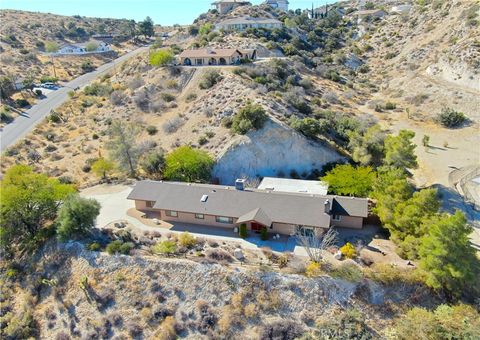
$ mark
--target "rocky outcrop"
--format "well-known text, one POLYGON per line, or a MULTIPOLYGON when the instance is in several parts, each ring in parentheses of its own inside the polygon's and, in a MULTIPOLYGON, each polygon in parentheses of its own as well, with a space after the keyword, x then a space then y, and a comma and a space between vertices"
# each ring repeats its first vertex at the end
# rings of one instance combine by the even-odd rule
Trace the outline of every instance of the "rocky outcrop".
POLYGON ((223 184, 233 184, 235 179, 244 176, 252 177, 259 176, 289 176, 292 170, 300 174, 308 174, 314 169, 321 169, 324 164, 335 161, 339 161, 344 158, 330 147, 321 143, 309 140, 292 129, 274 121, 269 121, 262 130, 252 132, 240 137, 221 154, 214 169, 214 175, 223 184))

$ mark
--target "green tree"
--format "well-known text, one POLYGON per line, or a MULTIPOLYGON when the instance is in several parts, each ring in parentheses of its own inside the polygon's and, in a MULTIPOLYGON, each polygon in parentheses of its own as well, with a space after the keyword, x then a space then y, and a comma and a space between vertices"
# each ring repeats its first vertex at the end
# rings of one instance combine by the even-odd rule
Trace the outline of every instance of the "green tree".
POLYGON ((335 194, 362 197, 367 197, 372 189, 376 177, 375 173, 370 166, 364 167, 361 166, 355 167, 349 164, 338 165, 324 176, 320 179, 329 184, 329 191, 335 194))
POLYGON ((388 135, 385 140, 385 158, 384 162, 386 166, 387 165, 403 169, 410 168, 415 168, 418 166, 417 162, 417 158, 414 152, 416 145, 412 141, 415 135, 414 131, 406 130, 400 130, 399 134, 395 136, 388 135))
POLYGON ((266 112, 260 104, 253 104, 248 101, 247 105, 240 109, 238 113, 236 113, 233 119, 231 128, 233 132, 241 134, 246 134, 249 130, 254 129, 261 129, 265 123, 268 119, 266 112))
POLYGON ((59 49, 59 44, 53 41, 50 41, 45 43, 45 51, 49 53, 54 53, 58 51, 59 49))
POLYGON ((378 166, 382 163, 384 156, 384 143, 386 136, 384 132, 381 129, 379 125, 373 125, 362 133, 357 130, 352 131, 348 134, 349 138, 349 149, 352 155, 352 159, 356 162, 362 165, 374 165, 378 166))
POLYGON ((384 167, 377 168, 377 177, 373 184, 373 189, 371 195, 377 202, 374 211, 379 217, 384 226, 389 227, 393 222, 393 215, 396 206, 402 202, 409 199, 412 195, 413 191, 413 187, 408 182, 406 178, 406 173, 400 169, 384 167))
POLYGON ((0 79, 0 97, 3 99, 8 99, 15 91, 14 81, 13 81, 12 77, 6 76, 1 76, 0 79))
POLYGON ((289 121, 289 125, 296 130, 303 134, 307 137, 313 138, 324 131, 325 129, 319 121, 313 118, 309 117, 301 119, 292 116, 292 117, 289 121))
POLYGON ((146 37, 152 37, 154 34, 154 23, 152 19, 148 16, 147 16, 144 21, 138 23, 138 26, 140 34, 144 35, 146 37))
POLYGON ((99 158, 99 159, 95 161, 92 165, 92 171, 99 177, 100 177, 105 180, 108 179, 108 175, 115 167, 114 163, 104 158, 99 158))
POLYGON ((46 175, 34 173, 31 167, 24 165, 15 165, 8 169, 0 185, 1 190, 0 211, 1 215, 0 238, 0 244, 3 250, 10 254, 18 250, 22 253, 33 251, 44 238, 47 227, 55 218, 59 207, 69 194, 73 193, 76 190, 70 184, 62 184, 56 179, 47 177, 46 175))
POLYGON ((426 284, 435 289, 443 289, 454 296, 460 296, 466 287, 479 282, 476 281, 480 266, 480 262, 476 256, 476 252, 470 243, 469 235, 473 232, 473 228, 469 225, 463 213, 458 210, 454 215, 444 214, 437 214, 428 221, 428 233, 422 239, 419 250, 420 258, 420 267, 426 271, 426 284))
POLYGON ((150 53, 150 64, 153 66, 163 66, 167 65, 173 61, 174 57, 172 51, 169 49, 162 49, 150 53))
POLYGON ((156 179, 163 179, 163 173, 165 166, 165 158, 163 150, 154 150, 143 157, 140 161, 140 166, 141 168, 149 178, 156 179))
POLYGON ((136 140, 140 131, 138 127, 130 123, 124 123, 118 120, 112 123, 109 130, 110 139, 106 144, 106 146, 112 159, 114 159, 118 164, 120 168, 128 172, 131 177, 136 177, 136 171, 137 163, 142 151, 136 140))
POLYGON ((166 165, 164 173, 164 179, 189 182, 208 182, 211 177, 211 171, 214 164, 214 161, 209 154, 204 151, 194 149, 189 146, 181 146, 169 153, 165 159, 166 165))
POLYGON ((464 113, 457 111, 453 110, 455 109, 444 107, 441 112, 437 117, 437 121, 442 125, 446 127, 451 128, 459 126, 464 123, 467 119, 467 118, 464 113))
POLYGON ((85 235, 94 227, 96 218, 100 211, 100 205, 96 200, 83 198, 76 194, 74 195, 70 195, 65 201, 59 210, 57 220, 56 218, 57 228, 57 234, 60 240, 64 241, 72 238, 72 236, 79 235, 85 235))
POLYGON ((85 47, 88 52, 96 51, 99 46, 98 43, 91 41, 92 42, 88 42, 85 47))
POLYGON ((206 23, 200 27, 199 32, 202 35, 206 35, 212 32, 213 28, 214 28, 213 24, 209 23, 206 23))

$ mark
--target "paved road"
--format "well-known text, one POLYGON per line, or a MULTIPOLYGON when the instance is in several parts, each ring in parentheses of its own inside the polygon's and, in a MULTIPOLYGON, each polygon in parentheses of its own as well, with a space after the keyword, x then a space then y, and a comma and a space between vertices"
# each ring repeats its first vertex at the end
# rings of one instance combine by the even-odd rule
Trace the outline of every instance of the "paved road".
POLYGON ((80 88, 88 84, 99 76, 109 71, 114 68, 116 64, 126 60, 135 55, 147 50, 149 47, 141 47, 127 53, 111 62, 104 64, 94 71, 80 76, 69 82, 57 90, 51 92, 43 99, 15 119, 12 123, 8 124, 1 130, 0 137, 0 151, 3 151, 10 146, 14 144, 28 133, 48 115, 51 110, 55 109, 65 102, 68 98, 68 92, 75 88, 80 88))

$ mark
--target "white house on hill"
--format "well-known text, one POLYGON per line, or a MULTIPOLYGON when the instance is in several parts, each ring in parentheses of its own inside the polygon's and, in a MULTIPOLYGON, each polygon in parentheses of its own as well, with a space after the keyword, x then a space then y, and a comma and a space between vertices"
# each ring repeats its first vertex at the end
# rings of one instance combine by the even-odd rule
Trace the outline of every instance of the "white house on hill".
POLYGON ((102 53, 111 51, 109 44, 105 42, 93 40, 88 42, 82 43, 65 44, 61 46, 56 54, 64 55, 75 54, 98 53, 102 53))
POLYGON ((288 7, 289 3, 288 0, 266 0, 265 3, 267 5, 275 9, 278 9, 282 11, 288 11, 288 7))

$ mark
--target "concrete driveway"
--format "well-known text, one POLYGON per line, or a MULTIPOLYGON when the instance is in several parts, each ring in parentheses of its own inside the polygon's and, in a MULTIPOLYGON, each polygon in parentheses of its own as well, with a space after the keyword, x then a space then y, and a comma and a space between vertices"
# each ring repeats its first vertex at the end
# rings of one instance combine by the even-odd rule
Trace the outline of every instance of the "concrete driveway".
POLYGON ((96 222, 98 228, 103 228, 112 223, 118 221, 127 221, 134 229, 142 232, 147 231, 151 232, 154 231, 162 233, 181 233, 188 230, 193 236, 228 242, 234 242, 239 243, 244 247, 250 249, 257 249, 263 247, 268 247, 275 251, 282 252, 291 252, 301 256, 306 256, 305 249, 296 245, 296 240, 291 237, 282 235, 281 238, 276 240, 270 239, 266 241, 262 241, 258 235, 252 233, 247 239, 242 239, 230 229, 183 223, 176 223, 168 227, 162 226, 151 226, 143 223, 138 219, 127 214, 128 210, 135 209, 134 201, 127 200, 128 195, 132 189, 132 186, 120 185, 98 185, 84 190, 79 194, 84 197, 96 199, 101 205, 101 210, 96 222))

